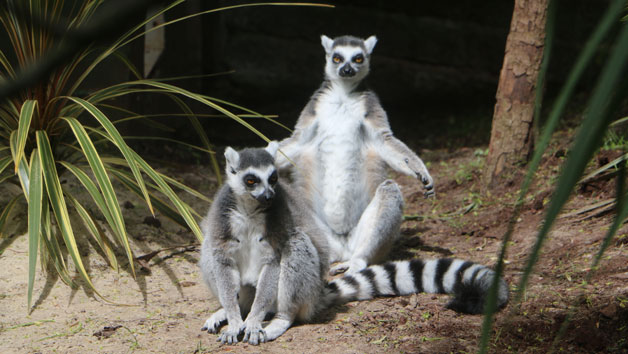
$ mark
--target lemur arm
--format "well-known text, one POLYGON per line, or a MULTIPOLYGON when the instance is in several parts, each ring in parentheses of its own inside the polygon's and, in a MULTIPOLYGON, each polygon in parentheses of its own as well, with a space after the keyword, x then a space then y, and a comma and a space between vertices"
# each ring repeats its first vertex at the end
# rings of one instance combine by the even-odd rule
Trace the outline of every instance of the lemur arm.
POLYGON ((243 322, 238 299, 238 295, 240 288, 240 276, 239 272, 235 266, 234 260, 220 252, 215 252, 212 261, 213 270, 215 279, 215 284, 218 294, 216 294, 226 314, 228 323, 228 329, 221 334, 220 339, 223 343, 232 341, 237 342, 237 337, 242 330, 243 322))
POLYGON ((280 271, 280 265, 278 260, 273 260, 262 267, 256 287, 255 296, 251 309, 245 321, 243 327, 245 335, 243 341, 256 344, 260 341, 265 342, 265 333, 262 327, 262 322, 267 314, 271 311, 273 305, 277 298, 278 287, 280 271))
POLYGON ((381 106, 376 96, 372 93, 367 93, 367 112, 365 122, 372 132, 377 151, 382 159, 392 168, 397 171, 417 178, 422 182, 427 191, 424 195, 429 196, 434 194, 433 187, 433 180, 422 160, 409 148, 401 141, 394 136, 389 125, 386 113, 381 106))
POLYGON ((298 155, 303 143, 307 142, 314 135, 312 134, 316 129, 316 114, 315 107, 318 91, 312 98, 301 112, 291 136, 285 139, 280 142, 279 153, 277 154, 275 163, 278 169, 284 169, 290 167, 291 163, 290 159, 296 158, 298 155))

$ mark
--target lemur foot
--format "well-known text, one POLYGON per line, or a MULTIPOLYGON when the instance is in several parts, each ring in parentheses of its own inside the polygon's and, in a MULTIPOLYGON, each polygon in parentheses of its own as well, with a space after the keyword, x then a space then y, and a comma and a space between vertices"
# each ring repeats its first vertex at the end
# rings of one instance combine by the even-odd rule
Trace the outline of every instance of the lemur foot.
POLYGON ((218 333, 219 329, 227 322, 226 313, 224 309, 220 309, 213 314, 207 319, 205 323, 201 329, 201 331, 206 331, 213 334, 218 333))
POLYGON ((343 273, 350 274, 356 273, 367 267, 367 262, 361 259, 356 259, 345 262, 340 263, 330 269, 329 273, 333 276, 343 273))
POLYGON ((241 322, 235 325, 229 324, 226 330, 221 333, 220 334, 217 340, 224 344, 236 344, 238 341, 237 337, 242 333, 243 327, 243 323, 241 322))
POLYGON ((262 327, 261 322, 257 321, 245 321, 244 326, 244 335, 243 342, 247 342, 252 345, 256 345, 266 342, 266 333, 262 327))

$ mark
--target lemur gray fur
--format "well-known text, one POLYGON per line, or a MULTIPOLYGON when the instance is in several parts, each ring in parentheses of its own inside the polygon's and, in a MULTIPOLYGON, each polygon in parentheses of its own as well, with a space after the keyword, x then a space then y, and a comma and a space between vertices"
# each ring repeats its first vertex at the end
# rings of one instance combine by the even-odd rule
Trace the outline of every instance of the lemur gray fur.
POLYGON ((279 155, 277 164, 282 169, 291 169, 294 187, 301 189, 303 196, 324 224, 330 248, 329 262, 342 262, 331 269, 331 274, 360 271, 370 264, 383 261, 399 234, 403 207, 403 197, 395 181, 387 180, 387 167, 419 179, 426 189, 426 196, 433 195, 433 180, 421 159, 401 141, 394 137, 389 125, 388 118, 377 97, 372 91, 362 90, 360 84, 369 72, 370 56, 377 41, 376 37, 372 36, 365 40, 350 36, 344 36, 332 39, 324 35, 320 38, 326 53, 325 80, 302 111, 292 135, 280 142, 280 149, 286 156, 279 155))
MULTIPOLYGON (((229 324, 217 339, 224 343, 235 344, 243 333, 242 340, 254 345, 277 338, 297 320, 307 322, 322 310, 332 305, 350 301, 370 299, 377 296, 404 295, 418 292, 447 293, 455 295, 448 307, 460 312, 475 313, 482 312, 486 295, 495 273, 487 267, 458 259, 447 259, 398 261, 368 267, 329 282, 325 280, 329 264, 329 250, 324 232, 312 211, 290 187, 279 180, 274 162, 278 145, 275 141, 263 149, 246 149, 238 152, 228 147, 225 152, 227 182, 217 193, 207 215, 201 223, 204 237, 199 264, 203 278, 223 307, 205 321, 202 329, 216 334, 224 324, 229 324), (269 324, 263 327, 263 320, 270 314, 275 314, 269 324)), ((508 287, 504 280, 500 278, 499 285, 498 307, 504 306, 508 299, 508 287)), ((381 188, 387 188, 393 182, 386 182, 381 188)))

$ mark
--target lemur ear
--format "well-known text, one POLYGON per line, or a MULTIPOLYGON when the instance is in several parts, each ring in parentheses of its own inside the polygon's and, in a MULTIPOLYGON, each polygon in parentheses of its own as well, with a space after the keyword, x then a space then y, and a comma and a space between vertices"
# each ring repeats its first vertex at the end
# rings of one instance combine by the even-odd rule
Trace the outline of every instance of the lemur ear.
POLYGON ((331 53, 333 46, 333 40, 325 35, 321 35, 321 41, 322 45, 327 53, 331 53))
POLYGON ((369 55, 371 54, 377 42, 377 40, 376 36, 373 35, 364 41, 365 47, 369 55))
POLYGON ((279 144, 275 141, 271 141, 265 149, 274 159, 275 157, 279 147, 279 144))
POLYGON ((227 147, 224 153, 224 155, 226 159, 226 169, 227 173, 235 173, 235 169, 239 166, 239 162, 240 158, 239 153, 230 147, 227 147))

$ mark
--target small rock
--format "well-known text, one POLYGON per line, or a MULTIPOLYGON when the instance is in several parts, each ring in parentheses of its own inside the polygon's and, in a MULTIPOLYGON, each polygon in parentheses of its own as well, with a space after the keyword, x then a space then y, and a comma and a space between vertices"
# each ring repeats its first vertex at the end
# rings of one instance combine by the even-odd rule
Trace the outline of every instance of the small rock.
POLYGON ((148 216, 144 218, 143 222, 144 224, 158 228, 161 228, 161 224, 160 220, 155 217, 151 216, 148 216))
POLYGON ((614 318, 617 312, 617 308, 616 304, 612 303, 600 310, 600 313, 604 316, 608 318, 614 318))

